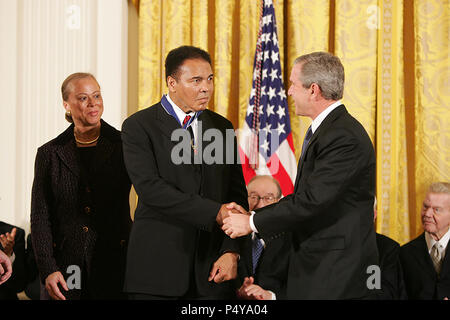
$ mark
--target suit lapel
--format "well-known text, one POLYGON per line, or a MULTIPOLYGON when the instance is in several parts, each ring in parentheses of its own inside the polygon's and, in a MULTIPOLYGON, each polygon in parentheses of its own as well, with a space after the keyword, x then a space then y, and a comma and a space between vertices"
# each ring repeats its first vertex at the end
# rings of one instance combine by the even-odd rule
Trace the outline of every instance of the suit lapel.
MULTIPOLYGON (((77 150, 73 137, 73 124, 59 137, 60 141, 60 144, 56 151, 58 156, 69 169, 74 174, 79 178, 81 174, 79 163, 80 160, 78 155, 77 150)), ((111 156, 114 150, 114 145, 112 133, 112 130, 107 123, 102 120, 100 138, 97 144, 93 165, 95 172, 102 168, 105 163, 111 156)))
POLYGON ((450 241, 447 245, 444 258, 442 262, 441 270, 440 274, 445 276, 446 275, 450 275, 450 256, 449 258, 450 251, 449 249, 450 245, 450 241))
POLYGON ((170 140, 172 135, 172 132, 177 129, 181 129, 181 127, 177 120, 171 115, 167 113, 164 109, 161 104, 156 105, 158 106, 154 106, 159 109, 158 110, 157 114, 158 122, 155 124, 160 131, 170 140))
MULTIPOLYGON (((197 156, 200 157, 201 164, 202 168, 202 172, 204 172, 209 169, 210 169, 211 166, 206 165, 203 160, 204 158, 204 152, 206 145, 203 139, 206 130, 211 129, 209 128, 214 128, 214 126, 211 119, 209 115, 205 109, 200 115, 197 120, 198 120, 198 130, 197 135, 198 135, 197 139, 197 143, 199 148, 199 152, 197 156)), ((199 161, 197 158, 197 162, 199 161)))
POLYGON ((308 151, 313 144, 317 141, 321 134, 323 132, 338 118, 343 114, 347 112, 344 105, 340 105, 331 112, 326 117, 319 126, 312 136, 310 141, 306 147, 306 149, 302 156, 299 160, 296 179, 294 189, 294 194, 297 190, 301 174, 303 168, 304 160, 308 158, 308 151))
POLYGON ((422 233, 413 243, 416 248, 416 249, 411 251, 413 252, 415 258, 422 267, 422 269, 429 273, 432 277, 436 277, 436 272, 427 247, 424 233, 422 233))
POLYGON ((79 177, 80 173, 80 169, 78 164, 78 160, 76 150, 76 146, 73 137, 73 129, 74 125, 73 124, 65 130, 61 136, 59 136, 60 143, 56 151, 57 155, 61 160, 69 169, 75 176, 79 177))

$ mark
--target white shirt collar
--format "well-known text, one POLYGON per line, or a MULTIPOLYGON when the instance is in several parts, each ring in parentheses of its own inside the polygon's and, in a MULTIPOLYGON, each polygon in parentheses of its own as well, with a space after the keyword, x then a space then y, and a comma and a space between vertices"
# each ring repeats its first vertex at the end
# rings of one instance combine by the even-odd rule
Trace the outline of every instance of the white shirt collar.
POLYGON ((191 111, 193 112, 187 113, 187 114, 172 101, 169 95, 170 94, 166 94, 166 98, 173 108, 179 120, 180 124, 182 124, 186 116, 189 115, 193 117, 194 117, 195 113, 195 112, 191 111))
POLYGON ((431 253, 431 250, 435 243, 438 242, 441 244, 444 250, 443 254, 445 254, 446 248, 450 239, 450 228, 439 241, 435 241, 432 237, 428 232, 425 232, 425 238, 429 253, 431 253))
POLYGON ((329 106, 324 110, 312 121, 311 126, 312 133, 314 133, 326 117, 329 113, 330 113, 336 108, 342 104, 341 101, 342 100, 339 100, 329 106))

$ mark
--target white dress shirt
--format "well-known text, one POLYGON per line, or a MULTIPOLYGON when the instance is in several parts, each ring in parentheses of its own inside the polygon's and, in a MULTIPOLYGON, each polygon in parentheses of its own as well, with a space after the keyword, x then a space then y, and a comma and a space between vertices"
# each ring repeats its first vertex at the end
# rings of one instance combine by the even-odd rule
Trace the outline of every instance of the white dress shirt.
MULTIPOLYGON (((170 94, 166 94, 166 98, 173 108, 177 116, 180 123, 181 124, 182 124, 186 116, 189 115, 193 118, 195 116, 195 112, 186 113, 172 101, 169 95, 170 94)), ((196 117, 190 125, 192 128, 194 136, 194 140, 197 141, 197 134, 198 122, 196 117)))
POLYGON ((446 250, 446 248, 450 239, 450 228, 439 241, 434 240, 432 236, 427 232, 425 232, 425 238, 429 254, 431 254, 432 247, 438 242, 443 248, 443 252, 440 254, 442 254, 441 259, 444 259, 446 250))

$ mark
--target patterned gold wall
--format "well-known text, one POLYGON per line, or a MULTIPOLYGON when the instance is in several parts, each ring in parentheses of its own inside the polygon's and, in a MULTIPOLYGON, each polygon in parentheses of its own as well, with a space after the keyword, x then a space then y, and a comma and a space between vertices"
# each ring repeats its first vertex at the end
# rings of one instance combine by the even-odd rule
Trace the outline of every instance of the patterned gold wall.
MULTIPOLYGON (((403 244, 422 232, 419 211, 426 187, 431 181, 450 181, 450 107, 449 26, 450 0, 357 0, 274 0, 284 82, 287 88, 290 69, 296 56, 315 51, 329 51, 340 57, 346 70, 346 82, 344 101, 350 113, 364 125, 375 146, 377 157, 377 188, 378 208, 377 231, 387 235, 403 244)), ((139 108, 145 108, 157 102, 166 91, 164 72, 164 58, 171 49, 184 44, 196 45, 208 50, 212 56, 215 75, 215 96, 210 108, 229 118, 237 129, 244 120, 250 92, 259 15, 260 0, 141 0, 134 2, 139 4, 139 108)), ((289 99, 292 130, 298 160, 304 134, 310 123, 309 119, 294 115, 293 100, 289 99)))

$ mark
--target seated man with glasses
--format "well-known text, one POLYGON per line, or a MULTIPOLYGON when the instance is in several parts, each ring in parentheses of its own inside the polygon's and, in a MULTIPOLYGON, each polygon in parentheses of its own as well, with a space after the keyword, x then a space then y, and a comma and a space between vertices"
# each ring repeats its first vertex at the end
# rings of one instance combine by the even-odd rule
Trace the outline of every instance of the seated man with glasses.
MULTIPOLYGON (((252 233, 246 244, 245 252, 249 253, 244 256, 240 265, 240 276, 242 284, 237 293, 239 299, 262 300, 271 300, 283 298, 283 289, 287 273, 288 255, 290 241, 287 240, 287 235, 284 235, 267 243, 260 239, 256 233, 252 233)), ((266 175, 252 177, 247 187, 249 207, 250 211, 270 205, 279 201, 282 195, 281 189, 277 180, 270 176, 266 175)))

